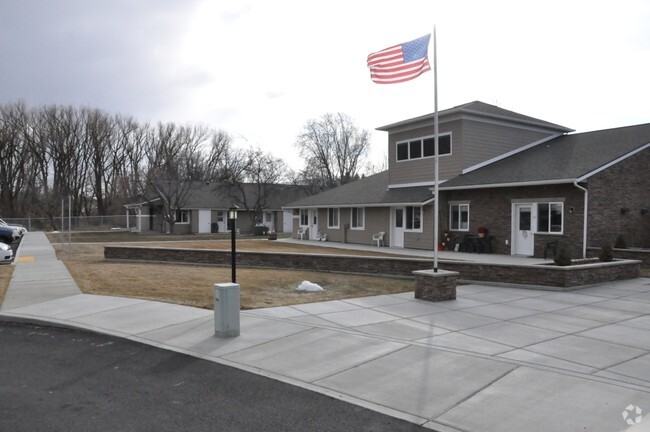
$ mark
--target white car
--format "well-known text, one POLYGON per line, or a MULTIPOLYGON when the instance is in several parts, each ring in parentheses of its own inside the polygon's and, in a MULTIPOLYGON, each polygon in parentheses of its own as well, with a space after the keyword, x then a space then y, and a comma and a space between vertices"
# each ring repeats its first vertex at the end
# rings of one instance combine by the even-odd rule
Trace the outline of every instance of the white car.
POLYGON ((13 251, 9 245, 0 242, 0 263, 3 263, 11 261, 13 257, 13 251))

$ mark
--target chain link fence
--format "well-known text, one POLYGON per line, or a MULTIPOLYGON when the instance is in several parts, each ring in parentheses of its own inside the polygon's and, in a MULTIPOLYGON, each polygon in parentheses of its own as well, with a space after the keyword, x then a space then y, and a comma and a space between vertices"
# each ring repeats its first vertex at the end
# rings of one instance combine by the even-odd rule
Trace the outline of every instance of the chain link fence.
POLYGON ((124 213, 123 215, 92 216, 66 217, 57 217, 52 219, 46 218, 2 218, 7 224, 17 224, 22 225, 30 231, 58 231, 63 230, 67 231, 69 227, 74 231, 100 231, 120 229, 132 229, 137 227, 136 215, 130 215, 127 217, 124 213))

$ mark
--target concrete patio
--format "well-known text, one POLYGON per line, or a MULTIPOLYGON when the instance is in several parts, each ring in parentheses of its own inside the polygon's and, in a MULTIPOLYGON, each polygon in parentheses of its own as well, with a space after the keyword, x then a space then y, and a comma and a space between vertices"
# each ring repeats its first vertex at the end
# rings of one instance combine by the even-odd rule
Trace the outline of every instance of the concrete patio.
POLYGON ((241 336, 230 339, 214 338, 213 311, 151 301, 81 294, 42 233, 29 233, 21 246, 13 278, 0 312, 0 319, 66 326, 118 336, 246 370, 338 398, 440 431, 618 431, 650 427, 650 305, 650 279, 638 279, 590 287, 570 293, 562 293, 474 284, 459 286, 457 300, 434 303, 415 300, 412 293, 405 293, 246 311, 241 311, 241 336), (642 411, 643 423, 636 426, 636 407, 642 411))

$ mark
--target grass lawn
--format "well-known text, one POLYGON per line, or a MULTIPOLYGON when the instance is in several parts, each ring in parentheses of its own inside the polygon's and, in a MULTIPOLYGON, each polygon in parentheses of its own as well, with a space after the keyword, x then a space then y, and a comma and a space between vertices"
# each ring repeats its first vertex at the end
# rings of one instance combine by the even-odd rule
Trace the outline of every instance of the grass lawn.
MULTIPOLYGON (((65 264, 83 293, 141 298, 212 309, 213 305, 213 284, 231 281, 231 267, 218 267, 199 265, 109 262, 103 259, 104 243, 72 243, 71 251, 67 244, 61 245, 59 240, 55 239, 54 247, 59 257, 65 264)), ((411 291, 413 287, 413 279, 290 270, 252 269, 239 267, 236 272, 241 291, 241 305, 243 309, 279 306, 411 291), (299 284, 306 280, 322 286, 326 291, 308 293, 295 291, 299 284)), ((369 253, 286 243, 259 239, 240 239, 237 243, 237 250, 246 250, 305 253, 358 254, 368 255, 369 253)), ((131 242, 139 246, 148 245, 152 247, 230 249, 230 240, 198 240, 192 240, 131 242)), ((138 241, 143 237, 135 236, 138 241)))

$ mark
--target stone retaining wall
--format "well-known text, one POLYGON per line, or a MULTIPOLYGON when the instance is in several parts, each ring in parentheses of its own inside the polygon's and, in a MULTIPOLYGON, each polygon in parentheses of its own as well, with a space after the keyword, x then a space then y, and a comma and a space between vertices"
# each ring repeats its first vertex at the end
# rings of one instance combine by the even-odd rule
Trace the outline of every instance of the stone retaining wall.
MULTIPOLYGON (((439 265, 441 269, 453 271, 460 273, 459 279, 525 285, 544 286, 557 289, 565 289, 605 282, 639 277, 640 261, 632 260, 620 260, 608 263, 593 263, 562 267, 550 265, 528 265, 516 266, 454 261, 440 261, 439 265)), ((237 265, 242 267, 298 269, 311 271, 336 272, 413 277, 413 271, 430 269, 433 265, 430 259, 385 257, 345 256, 318 254, 277 253, 237 251, 237 265)), ((115 246, 106 245, 104 253, 105 258, 111 260, 189 263, 223 266, 231 266, 231 251, 199 249, 181 249, 115 246)))
MULTIPOLYGON (((614 257, 618 259, 637 260, 641 261, 643 265, 650 266, 650 249, 622 249, 614 248, 613 253, 614 257)), ((601 249, 596 247, 589 247, 587 250, 587 256, 592 257, 597 257, 600 253, 601 249)))

